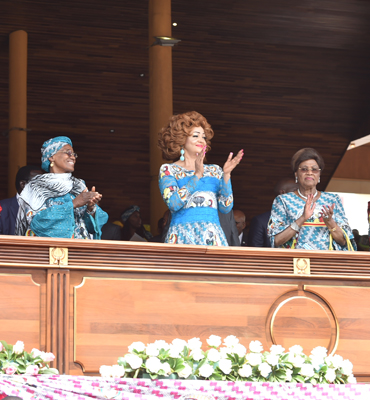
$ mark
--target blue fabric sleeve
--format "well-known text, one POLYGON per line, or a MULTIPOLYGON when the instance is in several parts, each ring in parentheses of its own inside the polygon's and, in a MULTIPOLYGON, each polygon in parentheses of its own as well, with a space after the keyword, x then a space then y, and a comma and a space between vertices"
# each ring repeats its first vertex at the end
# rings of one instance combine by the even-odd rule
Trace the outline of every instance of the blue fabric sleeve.
POLYGON ((197 187, 199 179, 196 175, 192 176, 185 185, 179 188, 178 183, 175 177, 170 174, 166 176, 165 169, 164 170, 165 165, 162 165, 159 172, 159 186, 162 197, 167 205, 171 212, 175 212, 183 208, 187 203, 192 194, 197 191, 197 187))
POLYGON ((30 225, 30 229, 34 232, 36 236, 45 237, 72 238, 74 233, 74 210, 72 201, 57 205, 54 204, 53 207, 46 208, 37 213, 33 218, 30 225))
POLYGON ((89 214, 85 211, 84 217, 84 221, 88 232, 92 234, 94 239, 99 240, 101 239, 102 231, 102 226, 105 225, 108 220, 108 214, 104 211, 98 206, 96 206, 96 211, 94 217, 89 214))
POLYGON ((225 214, 231 211, 233 207, 233 194, 231 182, 231 177, 227 183, 224 180, 222 168, 218 167, 221 175, 220 184, 218 195, 218 207, 220 212, 224 214, 225 214))
MULTIPOLYGON (((354 248, 354 250, 357 250, 357 247, 355 241, 350 239, 354 239, 354 237, 348 221, 345 215, 344 207, 340 198, 338 195, 335 195, 335 205, 334 209, 333 218, 339 227, 346 233, 348 237, 351 241, 351 243, 354 248)), ((349 250, 347 244, 347 243, 343 246, 342 246, 334 240, 333 241, 333 248, 336 250, 349 250)))

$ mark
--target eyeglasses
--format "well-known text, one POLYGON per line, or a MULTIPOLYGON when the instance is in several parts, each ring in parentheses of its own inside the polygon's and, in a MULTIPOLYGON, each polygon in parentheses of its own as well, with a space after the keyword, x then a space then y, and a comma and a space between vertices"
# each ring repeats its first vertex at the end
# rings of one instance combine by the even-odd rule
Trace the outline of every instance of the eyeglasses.
POLYGON ((66 154, 68 154, 69 157, 72 157, 73 156, 76 160, 78 157, 77 153, 75 153, 70 150, 65 150, 67 151, 59 151, 66 154))
POLYGON ((314 168, 303 167, 301 168, 297 168, 300 170, 304 173, 309 173, 307 172, 312 171, 313 174, 318 174, 321 170, 320 168, 312 167, 314 168))

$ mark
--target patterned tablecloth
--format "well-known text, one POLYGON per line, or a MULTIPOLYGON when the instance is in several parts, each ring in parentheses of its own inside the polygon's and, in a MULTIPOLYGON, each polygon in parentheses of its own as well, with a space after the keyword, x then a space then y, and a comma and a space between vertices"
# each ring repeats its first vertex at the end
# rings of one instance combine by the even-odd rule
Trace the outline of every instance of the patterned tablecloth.
POLYGON ((16 376, 0 375, 0 400, 4 394, 22 397, 23 400, 34 399, 52 400, 57 399, 85 400, 90 399, 149 400, 168 399, 223 400, 298 400, 319 399, 332 400, 357 399, 370 400, 370 384, 328 385, 294 384, 206 381, 186 380, 161 380, 153 381, 145 379, 106 378, 59 375, 50 376, 44 375, 33 376, 25 375, 16 376))

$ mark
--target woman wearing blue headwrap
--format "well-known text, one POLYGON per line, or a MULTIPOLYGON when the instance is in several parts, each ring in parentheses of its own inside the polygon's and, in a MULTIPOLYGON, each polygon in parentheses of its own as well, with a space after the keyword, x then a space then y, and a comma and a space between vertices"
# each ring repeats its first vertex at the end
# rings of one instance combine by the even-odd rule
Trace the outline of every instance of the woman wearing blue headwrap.
POLYGON ((15 228, 15 234, 24 236, 33 236, 86 239, 101 239, 101 227, 108 221, 108 215, 97 204, 103 196, 95 190, 95 186, 89 192, 84 181, 72 176, 77 156, 73 149, 71 140, 67 137, 60 136, 45 141, 41 149, 42 169, 48 173, 36 177, 29 181, 22 192, 19 201, 20 205, 15 228))

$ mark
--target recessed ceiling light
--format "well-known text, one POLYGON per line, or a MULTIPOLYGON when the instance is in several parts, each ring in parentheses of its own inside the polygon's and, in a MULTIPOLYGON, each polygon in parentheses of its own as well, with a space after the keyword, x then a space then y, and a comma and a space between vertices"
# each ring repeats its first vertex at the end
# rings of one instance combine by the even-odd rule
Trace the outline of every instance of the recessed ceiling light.
POLYGON ((175 22, 172 23, 173 26, 177 26, 177 23, 175 22))

